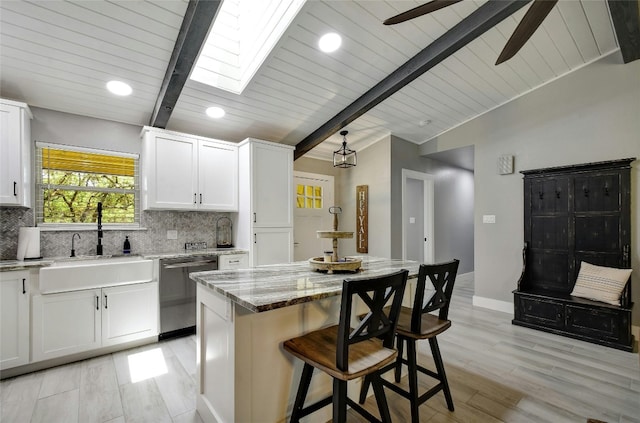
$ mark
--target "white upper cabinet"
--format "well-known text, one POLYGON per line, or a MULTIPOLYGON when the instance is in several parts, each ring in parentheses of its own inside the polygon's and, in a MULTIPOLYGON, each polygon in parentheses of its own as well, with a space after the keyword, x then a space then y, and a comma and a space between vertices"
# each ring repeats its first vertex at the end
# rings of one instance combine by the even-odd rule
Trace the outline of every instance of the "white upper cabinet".
POLYGON ((144 127, 143 132, 142 163, 142 199, 143 209, 165 210, 169 209, 184 210, 230 211, 238 211, 238 157, 236 144, 148 127, 144 127))
POLYGON ((30 126, 31 112, 26 104, 8 100, 0 99, 0 206, 14 206, 31 207, 31 153, 30 126))
POLYGON ((198 180, 199 192, 198 205, 200 209, 223 211, 237 211, 238 207, 238 153, 237 146, 215 142, 200 140, 198 147, 198 180))
POLYGON ((251 191, 253 210, 254 225, 260 227, 280 227, 293 225, 293 150, 284 146, 259 143, 251 143, 252 177, 253 187, 251 191))

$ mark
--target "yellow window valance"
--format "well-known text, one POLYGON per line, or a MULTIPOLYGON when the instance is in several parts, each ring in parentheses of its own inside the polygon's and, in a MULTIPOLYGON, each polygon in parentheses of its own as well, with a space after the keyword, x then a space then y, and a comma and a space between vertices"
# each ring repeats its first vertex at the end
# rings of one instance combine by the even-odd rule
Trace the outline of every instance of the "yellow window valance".
POLYGON ((135 176, 135 162, 134 158, 128 157, 122 157, 88 152, 61 150, 53 148, 42 148, 42 168, 54 170, 82 172, 98 174, 103 174, 123 176, 135 176))

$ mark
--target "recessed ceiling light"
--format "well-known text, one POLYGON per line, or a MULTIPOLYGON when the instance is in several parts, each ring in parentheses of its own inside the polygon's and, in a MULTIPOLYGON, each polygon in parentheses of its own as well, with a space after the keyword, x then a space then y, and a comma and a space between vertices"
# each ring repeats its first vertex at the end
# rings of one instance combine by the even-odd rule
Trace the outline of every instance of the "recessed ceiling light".
POLYGON ((131 86, 121 81, 113 80, 106 84, 107 89, 112 93, 116 95, 123 96, 127 96, 131 94, 132 90, 131 86))
POLYGON ((209 117, 214 118, 220 118, 224 116, 225 115, 225 111, 221 108, 216 106, 213 106, 206 109, 206 113, 209 117))
POLYGON ((341 45, 341 36, 336 33, 328 33, 324 35, 319 39, 318 45, 321 51, 328 53, 336 51, 341 45))

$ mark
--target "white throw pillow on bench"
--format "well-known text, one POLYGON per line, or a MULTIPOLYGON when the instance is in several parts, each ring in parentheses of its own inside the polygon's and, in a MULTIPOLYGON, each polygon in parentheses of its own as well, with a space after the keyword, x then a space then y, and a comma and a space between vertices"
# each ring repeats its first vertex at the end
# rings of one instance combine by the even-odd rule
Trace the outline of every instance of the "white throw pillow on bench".
POLYGON ((598 301, 614 305, 620 305, 620 296, 632 272, 632 269, 622 269, 598 266, 590 264, 586 262, 582 262, 578 276, 573 290, 570 295, 598 301))

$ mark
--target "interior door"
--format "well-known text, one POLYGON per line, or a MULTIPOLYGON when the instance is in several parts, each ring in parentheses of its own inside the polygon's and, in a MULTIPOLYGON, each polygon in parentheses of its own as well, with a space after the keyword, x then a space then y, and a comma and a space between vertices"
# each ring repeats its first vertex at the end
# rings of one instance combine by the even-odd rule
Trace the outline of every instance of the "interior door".
POLYGON ((402 258, 406 260, 414 260, 426 263, 433 263, 435 250, 434 239, 434 181, 432 176, 421 172, 403 169, 402 174, 402 217, 403 245, 402 258))
POLYGON ((296 194, 294 208, 294 261, 300 261, 307 260, 312 257, 321 257, 323 250, 332 250, 331 239, 318 239, 316 234, 317 230, 332 230, 333 219, 329 212, 329 207, 334 206, 334 176, 299 172, 294 172, 294 185, 296 194))

